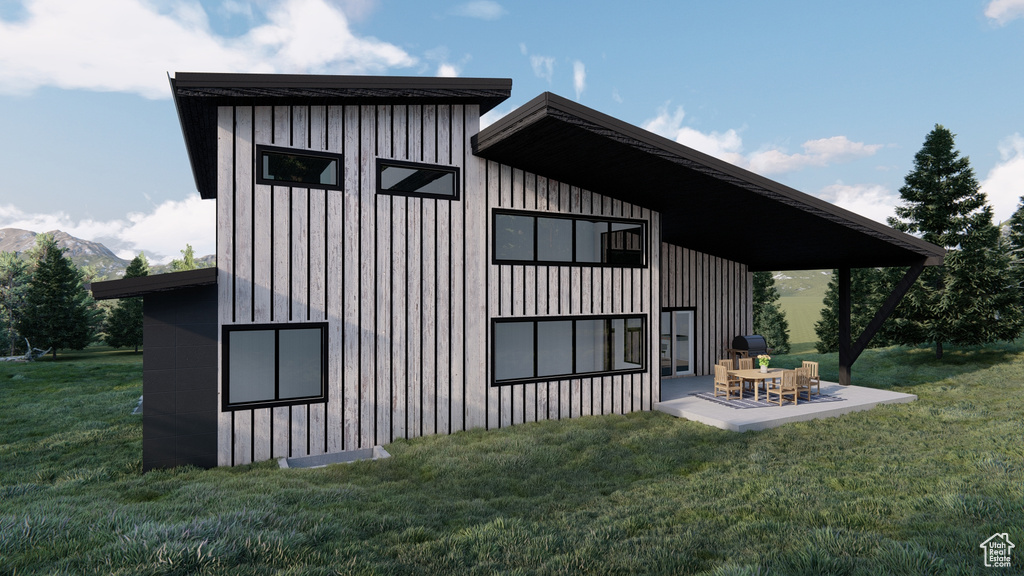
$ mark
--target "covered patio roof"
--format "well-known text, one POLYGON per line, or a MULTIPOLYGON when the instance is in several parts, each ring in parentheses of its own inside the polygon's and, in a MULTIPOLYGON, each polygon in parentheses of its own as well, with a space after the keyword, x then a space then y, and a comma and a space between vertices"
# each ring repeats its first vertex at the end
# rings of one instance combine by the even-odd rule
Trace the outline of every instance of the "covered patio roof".
POLYGON ((604 114, 550 93, 544 93, 481 131, 473 140, 475 155, 660 211, 663 241, 747 264, 752 271, 908 266, 916 263, 941 264, 944 253, 942 248, 604 114))

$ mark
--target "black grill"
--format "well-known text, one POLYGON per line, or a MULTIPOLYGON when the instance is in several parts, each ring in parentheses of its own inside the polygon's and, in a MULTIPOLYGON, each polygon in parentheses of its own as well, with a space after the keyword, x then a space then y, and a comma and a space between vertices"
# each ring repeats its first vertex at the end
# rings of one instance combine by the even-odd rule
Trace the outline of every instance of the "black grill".
POLYGON ((745 351, 748 357, 754 358, 758 355, 768 353, 765 338, 760 335, 742 335, 734 338, 732 342, 732 349, 739 351, 745 351))

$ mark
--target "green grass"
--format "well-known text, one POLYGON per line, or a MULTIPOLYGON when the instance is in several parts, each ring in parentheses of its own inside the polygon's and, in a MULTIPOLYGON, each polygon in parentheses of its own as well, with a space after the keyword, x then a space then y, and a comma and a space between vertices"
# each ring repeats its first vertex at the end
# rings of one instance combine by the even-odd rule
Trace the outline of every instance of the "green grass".
MULTIPOLYGON (((1019 547, 1024 531, 1024 389, 1024 347, 1008 345, 950 352, 938 363, 929 349, 869 349, 854 367, 854 382, 918 394, 918 402, 745 434, 732 433, 656 413, 592 417, 396 442, 388 447, 394 458, 311 470, 280 470, 271 462, 230 469, 183 468, 141 474, 141 419, 129 414, 142 388, 139 356, 101 351, 26 365, 0 365, 0 574, 581 574, 984 574, 979 544, 995 532, 1008 532, 1019 547)), ((836 379, 835 356, 777 356, 772 364, 788 367, 808 358, 820 360, 824 379, 836 379)))
POLYGON ((820 298, 796 296, 797 297, 782 297, 779 302, 780 307, 785 314, 789 328, 789 338, 792 348, 813 350, 813 345, 817 340, 817 336, 814 330, 815 323, 819 321, 821 316, 822 302, 820 298))

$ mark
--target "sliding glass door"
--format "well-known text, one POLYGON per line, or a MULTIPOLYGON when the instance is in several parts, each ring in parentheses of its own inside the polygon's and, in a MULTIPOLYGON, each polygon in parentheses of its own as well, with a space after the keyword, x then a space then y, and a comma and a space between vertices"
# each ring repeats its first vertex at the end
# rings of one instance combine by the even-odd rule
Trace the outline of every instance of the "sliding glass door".
POLYGON ((693 310, 668 310, 661 313, 660 355, 661 373, 662 377, 672 377, 693 374, 692 360, 693 356, 693 310))

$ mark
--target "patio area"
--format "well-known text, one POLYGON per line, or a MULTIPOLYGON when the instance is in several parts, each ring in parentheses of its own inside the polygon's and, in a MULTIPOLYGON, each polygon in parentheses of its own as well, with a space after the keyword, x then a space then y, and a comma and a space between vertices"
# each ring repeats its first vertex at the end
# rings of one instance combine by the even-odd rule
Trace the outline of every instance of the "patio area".
POLYGON ((654 409, 678 417, 684 418, 720 428, 740 432, 773 428, 786 423, 833 417, 873 408, 879 404, 908 403, 917 399, 916 395, 856 386, 841 386, 837 383, 821 381, 821 395, 829 397, 829 401, 817 401, 806 403, 802 400, 795 406, 790 402, 762 407, 732 407, 755 405, 751 400, 725 402, 725 398, 719 395, 717 402, 699 397, 694 394, 712 392, 714 376, 698 376, 662 380, 661 395, 662 401, 654 404, 654 409))

